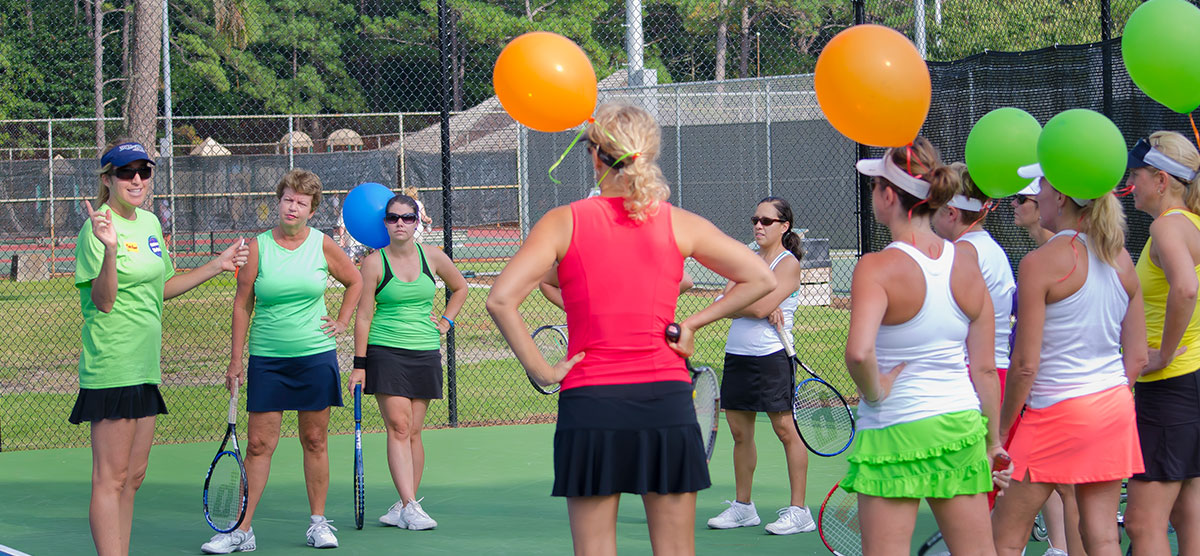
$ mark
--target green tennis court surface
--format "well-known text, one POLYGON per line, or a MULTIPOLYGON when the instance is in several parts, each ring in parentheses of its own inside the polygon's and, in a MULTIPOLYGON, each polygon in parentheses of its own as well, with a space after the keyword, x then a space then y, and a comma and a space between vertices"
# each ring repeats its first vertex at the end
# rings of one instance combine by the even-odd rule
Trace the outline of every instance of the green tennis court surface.
MULTIPOLYGON (((353 435, 345 434, 330 437, 331 483, 326 515, 335 525, 340 544, 337 554, 569 554, 572 548, 564 499, 551 497, 553 424, 432 430, 424 433, 428 461, 420 492, 423 507, 440 523, 435 531, 414 532, 381 526, 376 520, 398 498, 387 473, 384 435, 364 435, 367 513, 363 531, 353 528, 352 483, 353 435)), ((0 543, 35 556, 94 553, 87 518, 91 461, 88 448, 0 453, 0 543)), ((148 476, 137 496, 131 554, 200 554, 199 546, 213 534, 203 519, 200 491, 207 466, 219 443, 156 446, 152 452, 148 476)), ((723 500, 733 499, 732 441, 723 422, 711 467, 714 485, 699 494, 696 523, 697 554, 815 555, 827 553, 816 532, 780 537, 766 534, 762 526, 720 531, 707 529, 704 522, 724 508, 723 500)), ((281 440, 264 497, 254 523, 259 555, 295 554, 313 550, 305 546, 308 512, 298 440, 289 438, 281 440)), ((759 454, 753 497, 764 525, 775 519, 774 511, 789 501, 783 452, 764 415, 760 417, 756 432, 759 454)), ((623 495, 618 520, 618 550, 623 554, 651 554, 640 497, 623 495)), ((827 458, 811 457, 807 500, 815 515, 822 499, 845 469, 844 457, 827 458)), ((923 504, 914 539, 914 549, 936 528, 931 515, 923 504)), ((1042 554, 1046 545, 1031 544, 1029 554, 1042 554)))

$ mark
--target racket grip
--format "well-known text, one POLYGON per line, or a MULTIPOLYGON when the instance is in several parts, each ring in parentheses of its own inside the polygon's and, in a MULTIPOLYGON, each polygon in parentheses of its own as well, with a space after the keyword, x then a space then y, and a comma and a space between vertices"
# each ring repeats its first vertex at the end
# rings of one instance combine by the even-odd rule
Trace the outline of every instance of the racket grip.
POLYGON ((999 453, 993 458, 992 465, 992 471, 1002 471, 1007 469, 1011 463, 1011 457, 1003 453, 999 453))
POLYGON ((236 424, 238 391, 239 385, 235 380, 231 393, 228 410, 227 423, 232 424, 236 424))
POLYGON ((681 328, 679 324, 673 322, 668 324, 665 330, 664 334, 667 340, 674 342, 679 342, 681 335, 681 328))
POLYGON ((354 390, 354 417, 356 421, 360 421, 362 413, 361 408, 362 384, 356 384, 354 390))
MULTIPOLYGON (((235 266, 234 275, 235 281, 236 281, 240 267, 235 266)), ((245 245, 244 244, 244 238, 239 238, 239 243, 238 247, 240 248, 245 245)))
POLYGON ((792 342, 786 337, 781 324, 776 324, 774 327, 781 342, 789 358, 795 356, 795 349, 792 342))

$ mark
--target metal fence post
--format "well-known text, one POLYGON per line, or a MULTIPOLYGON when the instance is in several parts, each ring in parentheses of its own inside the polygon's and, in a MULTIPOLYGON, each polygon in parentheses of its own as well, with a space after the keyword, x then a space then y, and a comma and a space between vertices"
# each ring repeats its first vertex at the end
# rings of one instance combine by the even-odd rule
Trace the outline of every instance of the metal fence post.
POLYGON ((527 237, 531 228, 529 205, 529 196, 528 151, 527 143, 528 139, 528 132, 526 127, 516 123, 517 127, 517 143, 516 147, 517 155, 518 200, 519 208, 518 215, 521 238, 523 240, 527 237))
POLYGON ((287 146, 288 154, 288 171, 294 169, 294 117, 290 113, 287 118, 288 128, 287 138, 288 138, 287 146))
MULTIPOLYGON (((438 0, 439 76, 441 87, 440 112, 441 156, 441 171, 444 229, 443 234, 444 252, 453 260, 453 233, 450 144, 450 117, 449 112, 452 100, 452 88, 450 71, 448 15, 448 6, 446 0, 438 0)), ((446 335, 447 401, 449 426, 456 427, 458 422, 455 332, 452 327, 446 335)), ((451 292, 447 287, 445 295, 448 302, 451 292)))
MULTIPOLYGON (((871 182, 865 175, 858 175, 859 192, 858 205, 859 227, 859 258, 870 250, 871 228, 871 182)), ((854 0, 854 24, 865 24, 865 0, 854 0)), ((858 144, 855 151, 856 156, 855 161, 869 157, 869 151, 866 145, 858 144)))
POLYGON ((56 241, 54 220, 55 216, 54 204, 55 192, 53 138, 53 129, 52 124, 53 120, 47 121, 48 137, 48 151, 47 155, 48 161, 49 195, 49 209, 50 259, 51 271, 54 267, 55 245, 56 241))
POLYGON ((675 84, 675 146, 676 172, 677 206, 683 208, 683 201, 682 192, 683 186, 682 163, 681 138, 681 130, 682 126, 680 105, 681 101, 680 91, 681 87, 675 84))
POLYGON ((767 196, 774 196, 773 189, 771 137, 771 80, 767 80, 765 84, 765 93, 764 97, 765 109, 766 152, 766 166, 767 196))
POLYGON ((1111 31, 1112 21, 1110 0, 1100 0, 1100 16, 1102 51, 1102 113, 1107 117, 1112 118, 1112 89, 1113 57, 1111 40, 1111 31))
POLYGON ((406 182, 405 169, 405 145, 404 141, 405 137, 404 130, 404 116, 402 112, 398 116, 399 146, 399 169, 400 173, 399 180, 401 191, 405 188, 406 182))

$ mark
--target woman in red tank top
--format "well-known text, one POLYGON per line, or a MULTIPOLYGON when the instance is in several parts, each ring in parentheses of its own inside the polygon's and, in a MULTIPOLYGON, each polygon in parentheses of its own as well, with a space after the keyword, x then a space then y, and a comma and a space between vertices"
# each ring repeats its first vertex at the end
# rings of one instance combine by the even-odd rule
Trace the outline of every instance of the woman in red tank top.
POLYGON ((761 259, 701 217, 665 203, 670 193, 657 162, 661 133, 658 124, 642 108, 608 103, 600 107, 585 136, 602 195, 550 210, 537 224, 496 281, 487 299, 487 308, 529 376, 542 385, 562 383, 555 440, 555 496, 566 496, 576 554, 616 554, 616 513, 621 492, 643 495, 653 550, 658 554, 693 554, 696 492, 711 485, 692 401, 690 379, 682 358, 692 354, 696 330, 752 303, 776 286, 774 277, 761 259), (544 361, 517 308, 556 262, 569 330, 568 360, 544 361), (735 283, 724 298, 683 321, 678 342, 668 343, 663 332, 673 320, 684 258, 690 256, 735 283))

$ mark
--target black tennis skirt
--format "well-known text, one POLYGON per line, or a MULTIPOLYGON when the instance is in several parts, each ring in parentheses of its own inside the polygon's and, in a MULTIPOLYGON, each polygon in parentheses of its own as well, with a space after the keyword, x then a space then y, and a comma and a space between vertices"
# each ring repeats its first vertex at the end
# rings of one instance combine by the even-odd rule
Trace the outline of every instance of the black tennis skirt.
POLYGON ((666 381, 649 383, 579 387, 560 391, 557 427, 554 438, 554 461, 555 477, 552 496, 599 496, 620 493, 644 494, 652 492, 662 494, 695 492, 711 486, 706 457, 692 400, 692 388, 689 382, 666 381))
POLYGON ((246 382, 247 412, 273 412, 293 410, 304 411, 320 411, 332 406, 342 406, 339 370, 335 349, 307 356, 285 357, 249 356, 246 382))
POLYGON ((368 344, 367 348, 364 393, 400 396, 412 399, 441 399, 443 395, 443 370, 441 364, 441 354, 439 350, 413 350, 368 344))
POLYGON ((97 389, 80 389, 75 403, 68 420, 73 424, 111 419, 137 419, 155 415, 168 413, 165 402, 156 384, 142 384, 131 386, 97 389))
POLYGON ((1146 472, 1132 476, 1134 480, 1149 481, 1180 481, 1200 476, 1200 372, 1193 372, 1185 375, 1157 381, 1136 383, 1134 395, 1138 432, 1146 472))
POLYGON ((782 350, 763 356, 750 356, 725 353, 724 368, 721 386, 721 409, 760 412, 791 412, 793 394, 795 385, 794 376, 786 351, 782 350))

